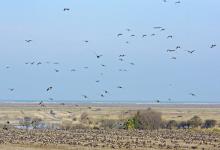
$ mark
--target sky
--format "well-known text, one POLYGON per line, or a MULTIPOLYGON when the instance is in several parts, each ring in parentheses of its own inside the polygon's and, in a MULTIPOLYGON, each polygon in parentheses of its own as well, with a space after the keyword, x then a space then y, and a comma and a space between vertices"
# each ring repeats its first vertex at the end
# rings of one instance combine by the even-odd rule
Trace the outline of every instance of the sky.
POLYGON ((91 1, 87 0, 37 0, 33 1, 27 0, 2 0, 0 7, 0 72, 1 76, 0 81, 0 101, 14 101, 18 100, 33 101, 47 100, 52 97, 55 101, 61 100, 73 102, 78 101, 86 102, 91 101, 118 102, 127 102, 131 101, 140 102, 153 102, 158 99, 162 102, 168 102, 168 98, 175 102, 220 102, 220 53, 219 49, 220 43, 220 22, 219 18, 220 14, 220 0, 206 0, 202 1, 194 0, 181 0, 181 4, 175 4, 175 0, 169 0, 165 3, 161 0, 110 0, 106 1, 100 0, 95 0, 91 1), (117 59, 120 54, 126 54, 125 61, 121 62, 117 59), (25 65, 25 62, 42 62, 42 65, 25 65), (175 52, 167 52, 167 49, 175 49, 177 45, 182 47, 175 52), (106 90, 110 92, 103 98, 99 96, 106 90), (159 26, 165 28, 165 31, 161 31, 152 27, 159 26), (94 53, 104 55, 98 60, 94 53), (193 54, 189 54, 186 50, 196 50, 193 54), (52 85, 53 89, 47 93, 46 89, 52 85), (127 72, 119 72, 118 69, 127 69, 127 72), (211 44, 216 44, 216 48, 210 49, 211 44), (174 39, 167 39, 168 35, 172 35, 174 39), (83 99, 82 95, 87 95, 89 99, 83 99), (34 40, 29 43, 24 41, 29 39, 34 40), (70 11, 63 11, 64 8, 70 8, 70 11), (192 96, 188 93, 195 93, 197 96, 192 96), (117 33, 122 33, 122 36, 117 37, 117 33), (147 37, 142 38, 142 34, 147 34, 147 37), (57 73, 53 69, 58 69, 61 71, 57 73), (71 72, 70 69, 76 69, 76 72, 71 72), (14 88, 14 91, 10 92, 9 88, 14 88), (177 60, 169 59, 176 56, 177 60), (95 80, 100 80, 100 83, 96 83, 95 80), (122 86, 122 89, 118 89, 117 86, 122 86), (130 37, 133 33, 136 37, 130 37), (132 61, 135 65, 129 65, 132 61), (90 41, 87 43, 83 42, 86 40, 90 41), (106 67, 100 65, 105 63, 106 67), (125 29, 132 29, 129 32, 125 29), (59 64, 52 64, 59 61, 59 64), (155 36, 151 36, 154 32, 155 36), (125 41, 129 41, 128 45, 125 41), (84 69, 87 65, 88 69, 84 69), (46 63, 48 60, 50 64, 46 63))

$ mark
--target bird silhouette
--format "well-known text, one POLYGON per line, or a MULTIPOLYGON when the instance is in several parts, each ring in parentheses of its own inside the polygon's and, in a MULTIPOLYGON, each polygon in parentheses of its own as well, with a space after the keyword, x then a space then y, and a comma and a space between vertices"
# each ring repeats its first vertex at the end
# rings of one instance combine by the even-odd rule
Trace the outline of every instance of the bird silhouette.
POLYGON ((173 37, 174 36, 171 35, 167 36, 167 39, 170 39, 168 38, 172 39, 173 37))
POLYGON ((161 29, 163 27, 158 26, 156 26, 152 28, 156 29, 161 29))
POLYGON ((209 47, 212 48, 213 48, 217 46, 216 44, 213 44, 209 47))
POLYGON ((45 90, 48 91, 49 91, 53 89, 53 87, 49 87, 45 90))
POLYGON ((188 93, 192 96, 196 96, 196 94, 192 93, 188 93))
POLYGON ((70 11, 70 9, 68 8, 64 8, 63 11, 70 11))
POLYGON ((28 43, 32 42, 32 40, 24 40, 28 43))
POLYGON ((15 89, 13 88, 9 88, 9 89, 12 93, 15 89))
POLYGON ((88 96, 87 95, 83 95, 81 96, 85 99, 88 99, 88 96))
POLYGON ((193 52, 194 54, 195 50, 190 51, 189 49, 187 52, 192 54, 193 52))
POLYGON ((143 38, 147 36, 146 34, 143 34, 142 37, 143 38))
POLYGON ((58 69, 54 69, 55 72, 59 72, 59 70, 58 69))
POLYGON ((180 46, 176 46, 176 49, 180 49, 181 47, 180 46))
POLYGON ((117 37, 119 37, 123 35, 124 34, 121 33, 117 34, 117 37))
POLYGON ((175 52, 177 50, 171 49, 167 49, 167 52, 175 52))
POLYGON ((125 54, 121 54, 121 55, 118 56, 120 57, 125 57, 126 55, 125 54))
POLYGON ((122 86, 118 86, 117 88, 122 89, 123 87, 122 86))
POLYGON ((77 70, 75 69, 71 69, 71 72, 75 72, 77 70))

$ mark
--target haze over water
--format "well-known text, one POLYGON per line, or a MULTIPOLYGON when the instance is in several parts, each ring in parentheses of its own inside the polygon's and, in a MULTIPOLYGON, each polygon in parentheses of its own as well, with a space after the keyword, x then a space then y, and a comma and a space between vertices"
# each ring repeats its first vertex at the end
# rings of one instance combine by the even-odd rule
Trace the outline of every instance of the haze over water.
POLYGON ((160 0, 111 0, 107 1, 95 0, 91 1, 85 0, 76 1, 68 0, 63 1, 57 0, 44 0, 32 1, 24 0, 16 1, 8 0, 0 3, 0 75, 0 99, 5 102, 14 101, 25 101, 29 102, 42 100, 47 101, 52 97, 54 101, 85 102, 97 101, 108 102, 153 102, 157 100, 166 103, 170 98, 172 103, 187 102, 197 102, 201 103, 220 102, 220 53, 219 49, 220 45, 220 8, 220 0, 206 0, 202 1, 182 0, 180 4, 175 4, 174 0, 168 0, 167 4, 160 0), (126 54, 125 62, 120 62, 117 57, 122 54, 126 54), (42 65, 26 65, 25 62, 42 62, 42 65), (166 49, 175 49, 178 45, 182 47, 175 52, 169 53, 166 49), (110 91, 104 98, 99 96, 106 90, 110 91), (165 31, 154 29, 155 25, 163 27, 165 31), (95 53, 104 55, 100 59, 96 58, 95 53), (47 93, 46 89, 52 85, 53 89, 47 93), (88 95, 88 99, 81 98, 83 94, 88 95), (30 44, 24 41, 29 39, 33 40, 30 44), (173 39, 167 39, 168 35, 173 35, 173 39), (209 48, 213 44, 217 44, 215 48, 209 48), (64 8, 70 8, 70 11, 63 11, 64 8), (191 54, 186 51, 197 50, 191 54), (127 69, 120 73, 119 69, 127 69), (13 93, 8 89, 14 88, 13 93), (130 61, 136 65, 129 65, 130 61), (147 37, 141 38, 144 33, 147 37), (189 95, 194 92, 196 96, 189 95), (116 37, 121 32, 122 36, 116 37), (119 84, 123 89, 118 89, 119 84), (100 65, 105 63, 106 67, 100 65), (176 60, 169 58, 176 57, 176 60), (131 37, 132 33, 136 37, 131 37), (85 40, 90 41, 85 44, 85 40), (56 68, 60 72, 55 72, 56 68), (70 71, 75 68, 75 72, 70 71), (100 83, 95 82, 100 79, 100 83), (127 31, 128 27, 131 31, 127 31), (155 36, 151 36, 154 32, 155 36))

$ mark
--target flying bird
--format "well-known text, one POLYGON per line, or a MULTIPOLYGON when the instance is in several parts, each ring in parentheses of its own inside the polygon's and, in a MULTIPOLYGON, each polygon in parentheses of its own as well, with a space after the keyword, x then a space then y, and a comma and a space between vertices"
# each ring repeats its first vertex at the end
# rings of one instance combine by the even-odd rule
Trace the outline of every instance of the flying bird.
POLYGON ((195 50, 190 51, 189 49, 187 52, 192 54, 193 52, 194 54, 195 50))
POLYGON ((52 90, 53 87, 49 87, 45 90, 48 91, 52 90))
POLYGON ((142 37, 143 38, 147 36, 146 34, 143 34, 142 37))
POLYGON ((196 96, 196 94, 192 93, 188 93, 192 96, 196 96))
POLYGON ((157 26, 152 28, 156 29, 161 29, 163 27, 157 26))
POLYGON ((123 35, 124 34, 121 33, 117 34, 117 37, 119 37, 123 35))
POLYGON ((167 49, 167 52, 175 52, 177 50, 171 49, 167 49))
POLYGON ((89 97, 86 95, 82 95, 83 98, 86 99, 89 97))
POLYGON ((170 39, 168 38, 172 39, 173 37, 174 36, 171 35, 167 36, 167 39, 170 39))
POLYGON ((68 8, 64 8, 63 11, 70 11, 70 9, 68 8))
POLYGON ((9 88, 9 89, 12 93, 15 89, 13 88, 9 88))
POLYGON ((213 44, 209 47, 212 48, 213 48, 217 46, 216 44, 213 44))
POLYGON ((180 49, 181 47, 180 46, 176 46, 176 49, 180 49))
POLYGON ((28 43, 32 42, 32 40, 24 40, 28 43))

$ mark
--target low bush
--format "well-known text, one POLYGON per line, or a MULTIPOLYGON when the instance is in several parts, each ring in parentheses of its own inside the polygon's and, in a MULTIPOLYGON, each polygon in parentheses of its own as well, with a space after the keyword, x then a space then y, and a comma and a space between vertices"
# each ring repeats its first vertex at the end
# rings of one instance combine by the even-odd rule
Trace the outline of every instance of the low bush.
POLYGON ((161 126, 163 122, 162 121, 161 113, 154 111, 153 110, 149 108, 150 109, 138 111, 133 118, 128 119, 128 120, 125 124, 125 128, 128 129, 142 129, 142 130, 146 129, 151 130, 159 129, 161 126))
POLYGON ((166 127, 168 129, 176 129, 178 125, 178 124, 175 120, 171 120, 167 122, 166 127))
POLYGON ((189 125, 189 127, 193 128, 197 128, 202 125, 203 121, 202 120, 199 116, 195 116, 193 117, 189 120, 187 121, 189 125))
POLYGON ((216 120, 208 119, 207 121, 206 119, 203 125, 203 128, 212 128, 216 126, 217 122, 216 120))

